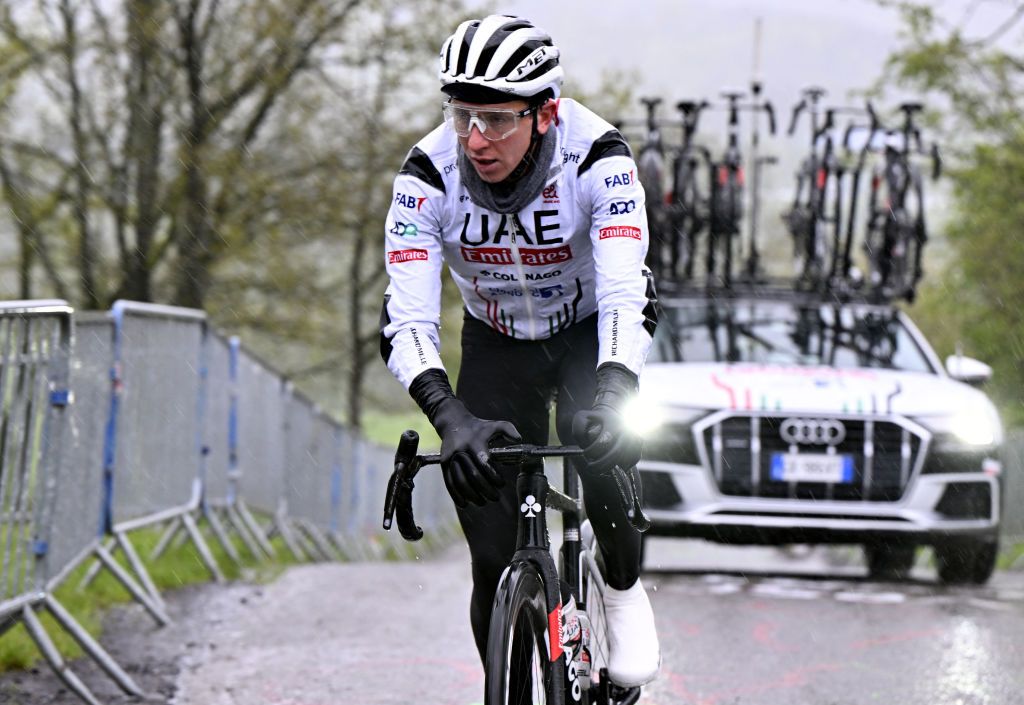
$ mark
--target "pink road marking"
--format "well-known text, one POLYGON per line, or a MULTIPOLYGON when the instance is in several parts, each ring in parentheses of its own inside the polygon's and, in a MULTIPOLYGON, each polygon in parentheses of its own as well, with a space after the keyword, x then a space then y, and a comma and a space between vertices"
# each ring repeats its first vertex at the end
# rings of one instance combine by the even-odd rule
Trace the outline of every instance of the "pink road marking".
POLYGON ((891 644, 937 636, 944 632, 940 629, 929 629, 931 630, 913 631, 891 634, 872 639, 868 639, 855 641, 850 644, 850 648, 861 649, 872 648, 891 644))
POLYGON ((798 648, 780 641, 775 636, 777 625, 771 622, 760 622, 753 627, 752 632, 752 638, 759 644, 773 651, 790 653, 798 650, 798 648))

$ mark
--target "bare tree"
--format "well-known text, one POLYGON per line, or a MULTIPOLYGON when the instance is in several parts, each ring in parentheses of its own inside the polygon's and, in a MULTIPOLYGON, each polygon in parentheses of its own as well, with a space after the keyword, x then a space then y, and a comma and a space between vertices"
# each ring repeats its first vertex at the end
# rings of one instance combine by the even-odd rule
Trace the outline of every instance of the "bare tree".
POLYGON ((103 308, 119 297, 207 308, 216 324, 244 334, 264 355, 282 364, 295 380, 358 425, 377 364, 377 320, 384 284, 382 230, 393 178, 411 144, 439 120, 435 74, 436 48, 463 14, 463 0, 39 0, 32 4, 0 0, 0 184, 18 240, 19 295, 56 294, 83 308, 103 308))

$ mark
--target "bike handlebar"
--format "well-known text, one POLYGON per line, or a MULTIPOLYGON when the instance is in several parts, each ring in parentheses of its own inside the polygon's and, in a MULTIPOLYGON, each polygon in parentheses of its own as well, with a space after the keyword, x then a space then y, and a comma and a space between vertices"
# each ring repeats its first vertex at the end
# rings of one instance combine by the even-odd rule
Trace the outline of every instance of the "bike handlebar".
MULTIPOLYGON (((401 435, 394 459, 394 471, 389 479, 385 499, 383 529, 390 531, 396 515, 400 533, 407 541, 416 541, 423 537, 423 530, 416 524, 412 506, 413 480, 421 467, 441 463, 440 454, 417 455, 419 436, 414 430, 407 430, 401 435)), ((579 457, 583 452, 578 446, 538 446, 530 444, 517 444, 509 446, 492 448, 489 453, 491 459, 522 465, 527 460, 551 457, 579 457)), ((631 524, 639 531, 646 531, 650 523, 642 508, 638 487, 631 473, 616 466, 611 470, 618 487, 623 508, 631 524)))

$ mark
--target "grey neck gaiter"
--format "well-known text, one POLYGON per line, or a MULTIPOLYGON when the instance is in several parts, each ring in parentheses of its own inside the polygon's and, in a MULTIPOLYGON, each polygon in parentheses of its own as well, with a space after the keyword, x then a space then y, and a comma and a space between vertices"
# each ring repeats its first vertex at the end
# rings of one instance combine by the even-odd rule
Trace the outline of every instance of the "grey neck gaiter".
POLYGON ((530 149, 524 159, 534 162, 527 165, 526 173, 518 179, 506 180, 497 184, 490 184, 480 178, 465 152, 459 147, 459 172, 461 181, 468 191, 473 202, 477 205, 492 211, 504 214, 514 214, 519 212, 539 195, 548 181, 561 167, 551 167, 556 145, 555 130, 553 126, 541 137, 539 149, 530 149))

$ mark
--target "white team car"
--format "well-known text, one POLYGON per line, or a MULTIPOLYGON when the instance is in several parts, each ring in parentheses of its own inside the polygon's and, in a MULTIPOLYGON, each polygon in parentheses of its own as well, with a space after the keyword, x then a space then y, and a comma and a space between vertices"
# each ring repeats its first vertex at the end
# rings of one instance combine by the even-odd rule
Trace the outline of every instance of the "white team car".
POLYGON ((913 565, 916 546, 933 545, 940 579, 948 583, 985 583, 993 571, 997 555, 1002 483, 999 453, 1004 434, 996 408, 978 387, 992 375, 989 366, 966 357, 951 356, 943 367, 930 345, 906 315, 894 307, 852 301, 842 302, 778 287, 712 292, 705 289, 679 290, 664 299, 655 341, 641 378, 640 395, 627 417, 646 438, 641 470, 647 512, 653 524, 648 535, 696 537, 734 544, 855 543, 864 547, 870 575, 881 578, 904 578, 913 565))

